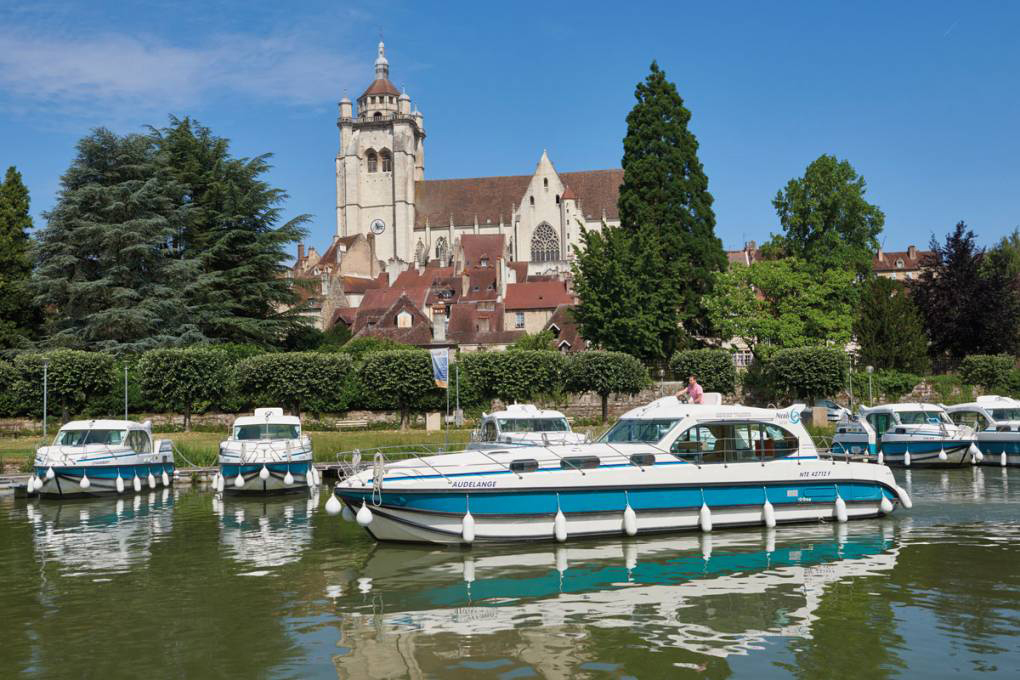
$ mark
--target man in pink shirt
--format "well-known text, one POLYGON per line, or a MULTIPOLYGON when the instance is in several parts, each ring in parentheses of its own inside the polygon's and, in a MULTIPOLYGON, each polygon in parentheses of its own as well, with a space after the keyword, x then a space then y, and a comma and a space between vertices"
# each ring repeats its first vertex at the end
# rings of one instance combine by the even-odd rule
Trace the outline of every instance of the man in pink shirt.
POLYGON ((675 397, 679 399, 683 396, 687 397, 689 401, 695 404, 701 404, 703 397, 703 389, 697 381, 696 375, 691 374, 688 379, 688 385, 676 393, 675 397))

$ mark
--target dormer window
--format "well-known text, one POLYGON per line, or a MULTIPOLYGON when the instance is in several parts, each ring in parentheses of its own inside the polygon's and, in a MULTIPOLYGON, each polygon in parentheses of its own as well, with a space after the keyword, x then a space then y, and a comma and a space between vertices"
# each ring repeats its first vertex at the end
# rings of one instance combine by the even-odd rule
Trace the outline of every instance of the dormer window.
POLYGON ((904 263, 903 259, 897 259, 895 264, 898 269, 902 269, 904 267, 904 263))
POLYGON ((480 267, 485 268, 489 267, 489 260, 487 256, 483 256, 480 261, 480 267))

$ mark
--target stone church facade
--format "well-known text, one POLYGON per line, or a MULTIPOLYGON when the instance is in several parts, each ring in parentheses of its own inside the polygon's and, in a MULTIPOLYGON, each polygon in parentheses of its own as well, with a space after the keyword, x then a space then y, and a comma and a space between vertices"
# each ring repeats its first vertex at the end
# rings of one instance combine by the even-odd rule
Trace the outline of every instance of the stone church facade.
POLYGON ((620 169, 558 173, 544 150, 532 174, 526 175, 437 180, 425 179, 425 118, 389 79, 389 65, 383 43, 379 43, 374 79, 355 104, 345 97, 339 104, 339 151, 336 158, 337 239, 363 235, 370 241, 382 269, 399 272, 434 261, 448 267, 462 235, 471 234, 503 235, 508 262, 528 262, 528 274, 567 274, 573 246, 580 244, 580 224, 591 230, 618 224, 617 199, 623 176, 620 169))

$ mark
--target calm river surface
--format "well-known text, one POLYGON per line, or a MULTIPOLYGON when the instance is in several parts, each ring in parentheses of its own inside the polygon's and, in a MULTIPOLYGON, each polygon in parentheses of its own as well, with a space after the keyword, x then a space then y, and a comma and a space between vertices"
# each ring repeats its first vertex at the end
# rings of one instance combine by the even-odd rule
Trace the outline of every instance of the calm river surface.
POLYGON ((184 489, 108 500, 62 502, 0 498, 0 678, 469 678, 856 677, 1020 677, 1020 470, 968 467, 957 470, 896 472, 916 504, 886 520, 654 538, 459 550, 377 545, 356 527, 321 511, 327 493, 268 501, 220 500, 209 493, 184 489))

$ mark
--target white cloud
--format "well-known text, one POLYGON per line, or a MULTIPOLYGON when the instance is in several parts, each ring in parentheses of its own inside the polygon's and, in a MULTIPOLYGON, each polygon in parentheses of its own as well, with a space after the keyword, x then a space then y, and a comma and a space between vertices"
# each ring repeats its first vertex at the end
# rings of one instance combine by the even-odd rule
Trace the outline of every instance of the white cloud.
POLYGON ((147 36, 116 33, 78 37, 27 34, 8 27, 0 29, 0 89, 7 104, 25 110, 45 105, 62 107, 66 114, 99 109, 143 111, 170 109, 198 104, 211 97, 233 96, 287 102, 304 106, 337 102, 345 86, 364 81, 371 70, 363 60, 354 60, 338 50, 316 45, 311 36, 296 32, 267 36, 229 34, 212 37, 195 46, 186 46, 147 36))

